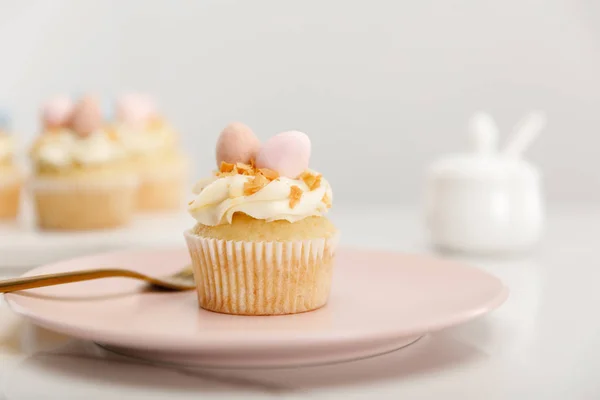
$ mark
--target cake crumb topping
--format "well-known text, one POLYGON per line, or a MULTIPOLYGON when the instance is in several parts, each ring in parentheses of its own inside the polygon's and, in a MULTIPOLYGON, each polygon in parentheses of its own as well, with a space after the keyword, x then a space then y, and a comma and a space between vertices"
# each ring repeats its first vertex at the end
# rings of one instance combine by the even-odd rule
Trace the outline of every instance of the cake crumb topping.
POLYGON ((265 168, 257 168, 251 160, 251 164, 247 164, 239 162, 234 164, 232 163, 228 163, 223 161, 220 166, 219 171, 216 172, 216 176, 220 177, 238 175, 243 175, 256 177, 260 175, 264 178, 266 178, 269 182, 279 178, 280 176, 278 172, 265 168))
POLYGON ((321 174, 317 174, 307 170, 300 175, 299 178, 303 180, 306 185, 308 186, 311 191, 319 188, 321 184, 322 176, 321 174))
MULTIPOLYGON (((234 164, 222 161, 219 170, 215 173, 217 177, 222 177, 240 175, 252 177, 243 184, 243 196, 249 196, 255 194, 266 186, 271 182, 280 178, 280 174, 276 171, 265 168, 257 168, 252 161, 250 164, 238 162, 234 164)), ((307 170, 297 177, 305 183, 309 191, 313 191, 321 187, 322 180, 323 178, 321 174, 307 170)), ((300 186, 294 185, 290 187, 289 198, 289 207, 293 209, 301 200, 304 191, 300 186)), ((329 209, 331 206, 331 200, 326 192, 321 200, 329 209)))
POLYGON ((259 168, 258 171, 269 180, 274 180, 278 178, 280 176, 278 172, 270 169, 264 168, 259 168))
POLYGON ((294 185, 290 187, 290 192, 289 199, 290 197, 289 204, 290 208, 292 208, 292 209, 299 203, 302 196, 303 192, 301 188, 295 185, 294 185))
POLYGON ((321 201, 328 207, 326 208, 331 208, 332 204, 331 200, 327 194, 328 193, 325 193, 321 201))
POLYGON ((244 183, 243 192, 244 196, 248 196, 253 194, 257 192, 267 185, 270 181, 267 178, 260 174, 257 174, 251 179, 244 183))

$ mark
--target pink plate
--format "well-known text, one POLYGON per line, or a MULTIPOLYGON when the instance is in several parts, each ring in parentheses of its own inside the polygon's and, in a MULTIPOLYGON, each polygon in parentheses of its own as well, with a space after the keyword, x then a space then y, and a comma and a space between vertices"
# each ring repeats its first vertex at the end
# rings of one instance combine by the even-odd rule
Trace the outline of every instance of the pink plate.
MULTIPOLYGON (((76 337, 94 341, 114 351, 135 357, 179 364, 221 366, 275 366, 309 364, 353 359, 384 353, 410 344, 426 333, 461 323, 486 313, 503 303, 507 296, 507 288, 496 278, 475 268, 429 257, 384 252, 341 249, 337 256, 333 290, 329 303, 320 310, 299 315, 267 317, 228 316, 199 309, 195 292, 143 292, 143 283, 131 279, 114 278, 43 288, 6 295, 6 299, 14 311, 47 328, 76 337)), ((190 263, 186 249, 120 252, 85 257, 42 266, 31 271, 25 275, 41 274, 100 267, 127 267, 158 276, 170 274, 190 263)))

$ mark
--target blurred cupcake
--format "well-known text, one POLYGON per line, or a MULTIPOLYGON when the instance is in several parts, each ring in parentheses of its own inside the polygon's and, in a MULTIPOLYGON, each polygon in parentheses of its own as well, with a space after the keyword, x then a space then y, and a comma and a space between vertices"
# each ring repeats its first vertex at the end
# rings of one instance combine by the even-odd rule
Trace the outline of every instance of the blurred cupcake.
POLYGON ((20 170, 16 165, 14 159, 15 144, 14 139, 9 133, 10 127, 10 116, 5 112, 0 109, 0 220, 13 219, 17 217, 19 206, 21 189, 23 181, 23 176, 20 170))
POLYGON ((178 138, 175 131, 157 111, 154 101, 146 95, 130 93, 121 96, 117 102, 115 130, 119 138, 123 143, 133 164, 139 175, 140 183, 137 199, 137 209, 145 211, 157 211, 176 210, 182 207, 187 168, 186 160, 178 149, 178 138))
POLYGON ((326 304, 330 291, 335 249, 338 241, 338 231, 325 215, 331 205, 332 193, 329 183, 318 173, 309 169, 310 141, 305 134, 298 132, 286 132, 273 137, 262 145, 249 128, 241 124, 232 124, 222 132, 217 145, 217 162, 219 169, 212 176, 197 183, 194 192, 196 197, 189 205, 189 211, 198 223, 185 234, 192 261, 197 286, 199 303, 202 308, 220 313, 250 315, 275 315, 299 313, 314 310, 326 304))
POLYGON ((134 211, 138 179, 131 167, 126 161, 125 151, 115 134, 104 128, 100 108, 95 98, 87 96, 74 105, 68 97, 57 97, 48 102, 43 109, 44 132, 36 141, 31 152, 35 175, 32 187, 38 219, 38 224, 41 228, 78 230, 110 228, 120 226, 129 222, 134 211))

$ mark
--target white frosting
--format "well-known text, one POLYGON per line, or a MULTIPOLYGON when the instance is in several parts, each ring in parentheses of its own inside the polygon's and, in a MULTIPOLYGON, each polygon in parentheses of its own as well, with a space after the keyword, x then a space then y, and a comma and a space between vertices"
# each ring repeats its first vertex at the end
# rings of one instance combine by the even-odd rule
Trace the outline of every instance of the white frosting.
POLYGON ((141 129, 122 123, 116 126, 119 138, 128 152, 134 155, 146 155, 155 153, 161 150, 172 146, 174 141, 174 133, 169 127, 165 126, 155 129, 141 129))
POLYGON ((97 131, 86 137, 80 137, 73 132, 68 130, 62 130, 62 131, 46 134, 36 149, 35 157, 40 163, 57 167, 67 167, 73 164, 90 165, 95 165, 113 162, 124 157, 124 150, 121 144, 111 139, 105 131, 97 131))
POLYGON ((8 135, 2 134, 0 132, 0 163, 9 160, 13 156, 15 149, 15 143, 13 137, 8 135))
POLYGON ((254 218, 268 221, 281 220, 295 222, 311 216, 323 216, 328 210, 328 206, 322 201, 325 195, 332 200, 332 194, 330 184, 323 178, 319 187, 311 191, 307 185, 300 179, 292 179, 284 177, 280 177, 272 181, 257 192, 248 196, 243 195, 243 187, 252 177, 244 175, 232 175, 234 176, 216 177, 201 180, 194 188, 194 192, 197 196, 190 204, 188 209, 191 215, 201 224, 210 226, 231 223, 234 213, 241 212, 254 218), (290 207, 290 191, 292 186, 298 186, 303 192, 300 200, 294 207, 290 207))

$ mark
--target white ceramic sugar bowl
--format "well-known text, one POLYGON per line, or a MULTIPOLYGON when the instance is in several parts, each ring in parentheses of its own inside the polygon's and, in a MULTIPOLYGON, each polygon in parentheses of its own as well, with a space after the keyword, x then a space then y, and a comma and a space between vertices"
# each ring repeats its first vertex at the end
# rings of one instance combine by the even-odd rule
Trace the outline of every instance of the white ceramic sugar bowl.
MULTIPOLYGON (((497 140, 494 131, 482 129, 472 134, 473 149, 471 153, 444 157, 433 164, 427 173, 425 207, 427 227, 433 244, 439 248, 452 251, 474 253, 507 253, 527 250, 538 242, 542 234, 544 221, 544 205, 540 173, 533 165, 515 155, 515 151, 499 153, 495 150, 497 140)), ((528 143, 521 144, 526 147, 528 143)))

